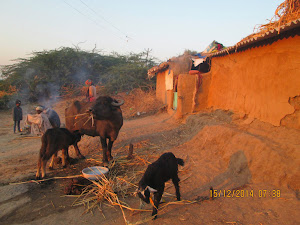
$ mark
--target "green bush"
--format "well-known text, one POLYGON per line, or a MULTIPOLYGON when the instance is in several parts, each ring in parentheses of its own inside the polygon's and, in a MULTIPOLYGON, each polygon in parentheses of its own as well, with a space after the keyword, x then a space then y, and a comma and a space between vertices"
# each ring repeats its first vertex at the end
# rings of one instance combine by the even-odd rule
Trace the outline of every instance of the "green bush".
MULTIPOLYGON (((105 86, 108 93, 113 93, 123 91, 128 91, 138 87, 154 87, 154 81, 147 80, 147 70, 152 67, 155 63, 153 58, 149 56, 149 50, 138 54, 121 55, 114 53, 107 55, 95 52, 84 51, 77 48, 71 48, 64 47, 54 50, 39 52, 33 52, 31 57, 17 59, 15 64, 4 66, 2 72, 6 85, 15 86, 20 96, 27 101, 34 102, 42 101, 60 96, 64 89, 70 87, 74 88, 82 86, 87 79, 93 80, 95 84, 99 83, 105 86)), ((10 96, 2 97, 0 96, 1 104, 6 105, 10 96)), ((0 91, 6 88, 2 85, 0 85, 0 91)))

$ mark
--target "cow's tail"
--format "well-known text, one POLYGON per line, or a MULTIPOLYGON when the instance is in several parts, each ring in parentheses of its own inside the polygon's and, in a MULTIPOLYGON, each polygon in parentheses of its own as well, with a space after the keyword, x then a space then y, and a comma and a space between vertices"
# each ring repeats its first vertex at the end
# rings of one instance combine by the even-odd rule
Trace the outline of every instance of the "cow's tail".
POLYGON ((179 158, 176 158, 178 166, 179 165, 184 166, 184 162, 183 159, 179 158))

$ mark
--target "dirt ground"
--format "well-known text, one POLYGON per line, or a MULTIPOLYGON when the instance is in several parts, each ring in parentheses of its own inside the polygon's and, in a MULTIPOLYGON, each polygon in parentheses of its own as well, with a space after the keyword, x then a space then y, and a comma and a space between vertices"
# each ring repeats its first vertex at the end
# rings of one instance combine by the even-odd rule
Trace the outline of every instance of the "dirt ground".
MULTIPOLYGON (((190 116, 184 121, 175 121, 171 115, 162 112, 147 116, 139 117, 125 121, 113 149, 113 155, 126 155, 127 146, 133 142, 134 151, 139 151, 142 145, 143 150, 155 155, 171 151, 178 157, 183 158, 186 164, 184 171, 179 172, 181 192, 183 200, 198 201, 193 204, 172 204, 159 211, 157 221, 147 221, 146 224, 300 224, 299 212, 300 208, 299 196, 300 134, 299 130, 277 127, 255 120, 240 119, 238 115, 218 110, 204 112, 190 116), (214 187, 214 200, 210 199, 210 187, 214 187), (140 143, 148 143, 145 147, 140 143)), ((13 125, 10 112, 0 112, 0 224, 125 224, 120 208, 102 205, 102 212, 96 210, 92 213, 83 214, 86 207, 71 207, 74 198, 64 196, 63 190, 69 179, 60 179, 40 184, 31 183, 21 184, 14 184, 33 179, 35 174, 38 154, 41 143, 39 137, 31 137, 13 133, 12 129, 13 125)), ((49 177, 64 177, 79 174, 84 167, 101 164, 90 159, 101 160, 102 153, 98 137, 84 137, 78 146, 87 159, 76 161, 66 169, 59 167, 53 171, 46 170, 49 177)), ((124 210, 128 222, 133 223, 149 218, 151 212, 136 213, 124 210)), ((131 207, 138 208, 139 204, 137 197, 129 197, 125 200, 131 207)), ((63 117, 63 108, 65 101, 54 106, 58 113, 63 117)), ((172 185, 167 185, 167 192, 176 193, 172 185)), ((173 197, 165 197, 164 202, 174 201, 173 197)), ((75 157, 74 150, 70 150, 71 157, 75 157)), ((149 204, 146 209, 152 209, 149 204)))

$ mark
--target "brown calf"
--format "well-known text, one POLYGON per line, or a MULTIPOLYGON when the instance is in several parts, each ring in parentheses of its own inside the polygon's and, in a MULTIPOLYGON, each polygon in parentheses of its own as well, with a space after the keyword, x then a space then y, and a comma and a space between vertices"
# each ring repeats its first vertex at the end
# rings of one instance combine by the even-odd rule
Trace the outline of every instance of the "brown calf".
POLYGON ((50 164, 49 168, 53 168, 53 164, 58 151, 62 149, 62 164, 64 168, 66 165, 66 160, 68 157, 68 149, 70 145, 74 145, 78 143, 81 139, 81 135, 78 131, 74 131, 72 134, 68 129, 64 128, 54 128, 52 129, 48 129, 45 133, 41 138, 42 144, 40 151, 38 162, 38 166, 36 176, 37 179, 41 178, 40 177, 40 169, 42 174, 42 178, 44 178, 46 174, 46 165, 48 161, 51 157, 52 155, 52 160, 50 164))

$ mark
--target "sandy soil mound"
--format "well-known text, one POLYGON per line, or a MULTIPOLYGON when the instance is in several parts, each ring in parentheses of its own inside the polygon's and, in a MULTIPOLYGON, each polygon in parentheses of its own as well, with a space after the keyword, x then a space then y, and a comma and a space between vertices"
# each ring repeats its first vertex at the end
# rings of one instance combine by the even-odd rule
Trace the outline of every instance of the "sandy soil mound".
MULTIPOLYGON (((179 156, 184 152, 190 157, 193 163, 197 165, 193 179, 202 185, 201 189, 206 190, 211 186, 218 189, 231 189, 241 187, 250 183, 262 183, 276 186, 277 187, 286 187, 295 190, 299 190, 299 139, 294 142, 284 143, 274 137, 269 139, 258 134, 240 130, 233 126, 216 125, 218 126, 206 126, 190 141, 171 151, 177 152, 179 156)), ((296 131, 295 134, 300 135, 296 131)))
POLYGON ((125 103, 122 107, 123 115, 125 119, 142 116, 149 115, 156 113, 159 109, 163 108, 163 104, 156 98, 155 90, 150 90, 146 92, 145 92, 140 89, 135 89, 129 93, 120 93, 119 95, 115 96, 116 99, 120 98, 124 100, 126 102, 125 103))

